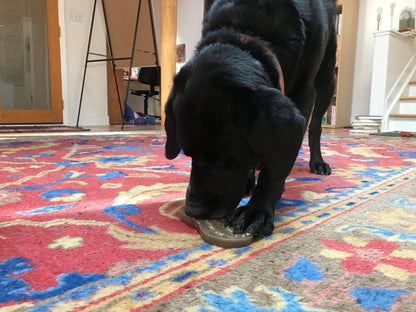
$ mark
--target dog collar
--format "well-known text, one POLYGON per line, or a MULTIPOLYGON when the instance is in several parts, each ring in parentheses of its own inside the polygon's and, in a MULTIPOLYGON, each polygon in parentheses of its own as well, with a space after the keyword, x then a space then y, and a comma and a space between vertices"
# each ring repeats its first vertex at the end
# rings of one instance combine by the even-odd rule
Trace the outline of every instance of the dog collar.
POLYGON ((284 82, 284 78, 282 69, 279 61, 276 56, 269 47, 258 40, 248 35, 239 33, 240 39, 243 44, 246 44, 253 41, 257 43, 262 46, 265 53, 272 58, 275 64, 276 69, 279 75, 279 81, 278 83, 282 94, 285 94, 284 82))

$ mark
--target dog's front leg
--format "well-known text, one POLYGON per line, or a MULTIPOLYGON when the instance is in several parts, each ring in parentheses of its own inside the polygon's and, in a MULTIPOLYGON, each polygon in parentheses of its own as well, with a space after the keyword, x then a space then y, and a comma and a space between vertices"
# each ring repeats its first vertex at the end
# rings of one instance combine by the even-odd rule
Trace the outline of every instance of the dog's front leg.
POLYGON ((251 123, 251 128, 243 130, 242 134, 256 158, 260 161, 263 167, 260 172, 257 184, 252 197, 248 204, 237 209, 230 220, 230 225, 234 227, 234 233, 250 233, 257 237, 269 236, 274 230, 274 212, 276 204, 283 192, 285 180, 293 166, 303 139, 305 124, 305 119, 293 103, 278 90, 273 88, 259 87, 253 98, 258 109, 256 117, 251 123))
POLYGON ((234 213, 230 220, 230 224, 234 229, 234 233, 244 233, 251 234, 258 238, 271 235, 274 228, 274 213, 276 205, 282 194, 284 189, 285 177, 278 178, 273 176, 267 168, 263 168, 259 175, 258 182, 252 197, 246 206, 239 207, 234 213))

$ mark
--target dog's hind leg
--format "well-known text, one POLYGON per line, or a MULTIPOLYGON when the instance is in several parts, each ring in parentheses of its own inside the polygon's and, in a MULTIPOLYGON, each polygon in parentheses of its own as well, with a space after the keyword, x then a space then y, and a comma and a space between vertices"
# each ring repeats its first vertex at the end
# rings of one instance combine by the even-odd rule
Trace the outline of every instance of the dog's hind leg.
POLYGON ((331 171, 330 167, 323 159, 321 152, 321 147, 320 143, 322 130, 322 119, 330 104, 334 93, 335 85, 335 77, 336 39, 335 34, 333 34, 330 39, 322 62, 314 83, 316 91, 315 103, 312 116, 309 127, 310 164, 309 162, 310 172, 322 175, 330 175, 331 171))

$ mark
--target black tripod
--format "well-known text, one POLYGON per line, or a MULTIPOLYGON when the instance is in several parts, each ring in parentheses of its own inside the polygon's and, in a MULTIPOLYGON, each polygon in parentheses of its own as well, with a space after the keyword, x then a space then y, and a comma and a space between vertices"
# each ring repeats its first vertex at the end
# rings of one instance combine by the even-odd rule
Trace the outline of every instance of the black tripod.
MULTIPOLYGON (((82 104, 87 68, 89 63, 98 62, 106 62, 111 61, 115 86, 116 86, 117 97, 122 121, 122 131, 124 128, 125 122, 117 78, 116 77, 116 66, 115 61, 124 60, 130 60, 129 67, 129 73, 127 83, 127 91, 125 94, 124 105, 127 105, 131 79, 130 75, 133 64, 135 52, 141 8, 142 4, 142 0, 139 0, 137 10, 131 54, 129 57, 114 57, 106 10, 105 1, 101 0, 106 30, 108 48, 110 56, 94 53, 90 52, 94 24, 97 7, 97 0, 94 0, 94 4, 93 9, 90 29, 87 50, 85 61, 79 105, 76 125, 78 128, 82 104), (89 58, 90 55, 100 56, 105 58, 90 60, 89 58)), ((158 68, 158 75, 160 81, 160 69, 154 21, 153 9, 151 0, 148 0, 149 15, 151 20, 152 36, 155 54, 156 67, 158 68)))

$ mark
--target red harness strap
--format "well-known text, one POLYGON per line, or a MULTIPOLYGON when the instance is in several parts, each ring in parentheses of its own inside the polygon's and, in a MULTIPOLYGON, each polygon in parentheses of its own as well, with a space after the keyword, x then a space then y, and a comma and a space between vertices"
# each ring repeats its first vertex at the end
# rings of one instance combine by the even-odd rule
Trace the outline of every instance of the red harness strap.
POLYGON ((272 54, 274 53, 267 48, 266 49, 270 51, 270 55, 271 53, 275 62, 275 64, 279 73, 279 83, 281 90, 282 94, 285 94, 284 84, 284 80, 283 73, 280 63, 277 58, 274 54, 272 54))
MULTIPOLYGON (((279 86, 282 93, 283 94, 285 94, 284 83, 284 78, 282 69, 280 63, 277 58, 276 56, 266 45, 262 44, 265 53, 270 56, 272 57, 279 75, 279 86)), ((240 34, 240 38, 243 43, 247 43, 251 41, 257 41, 256 39, 252 37, 245 34, 240 34)))

